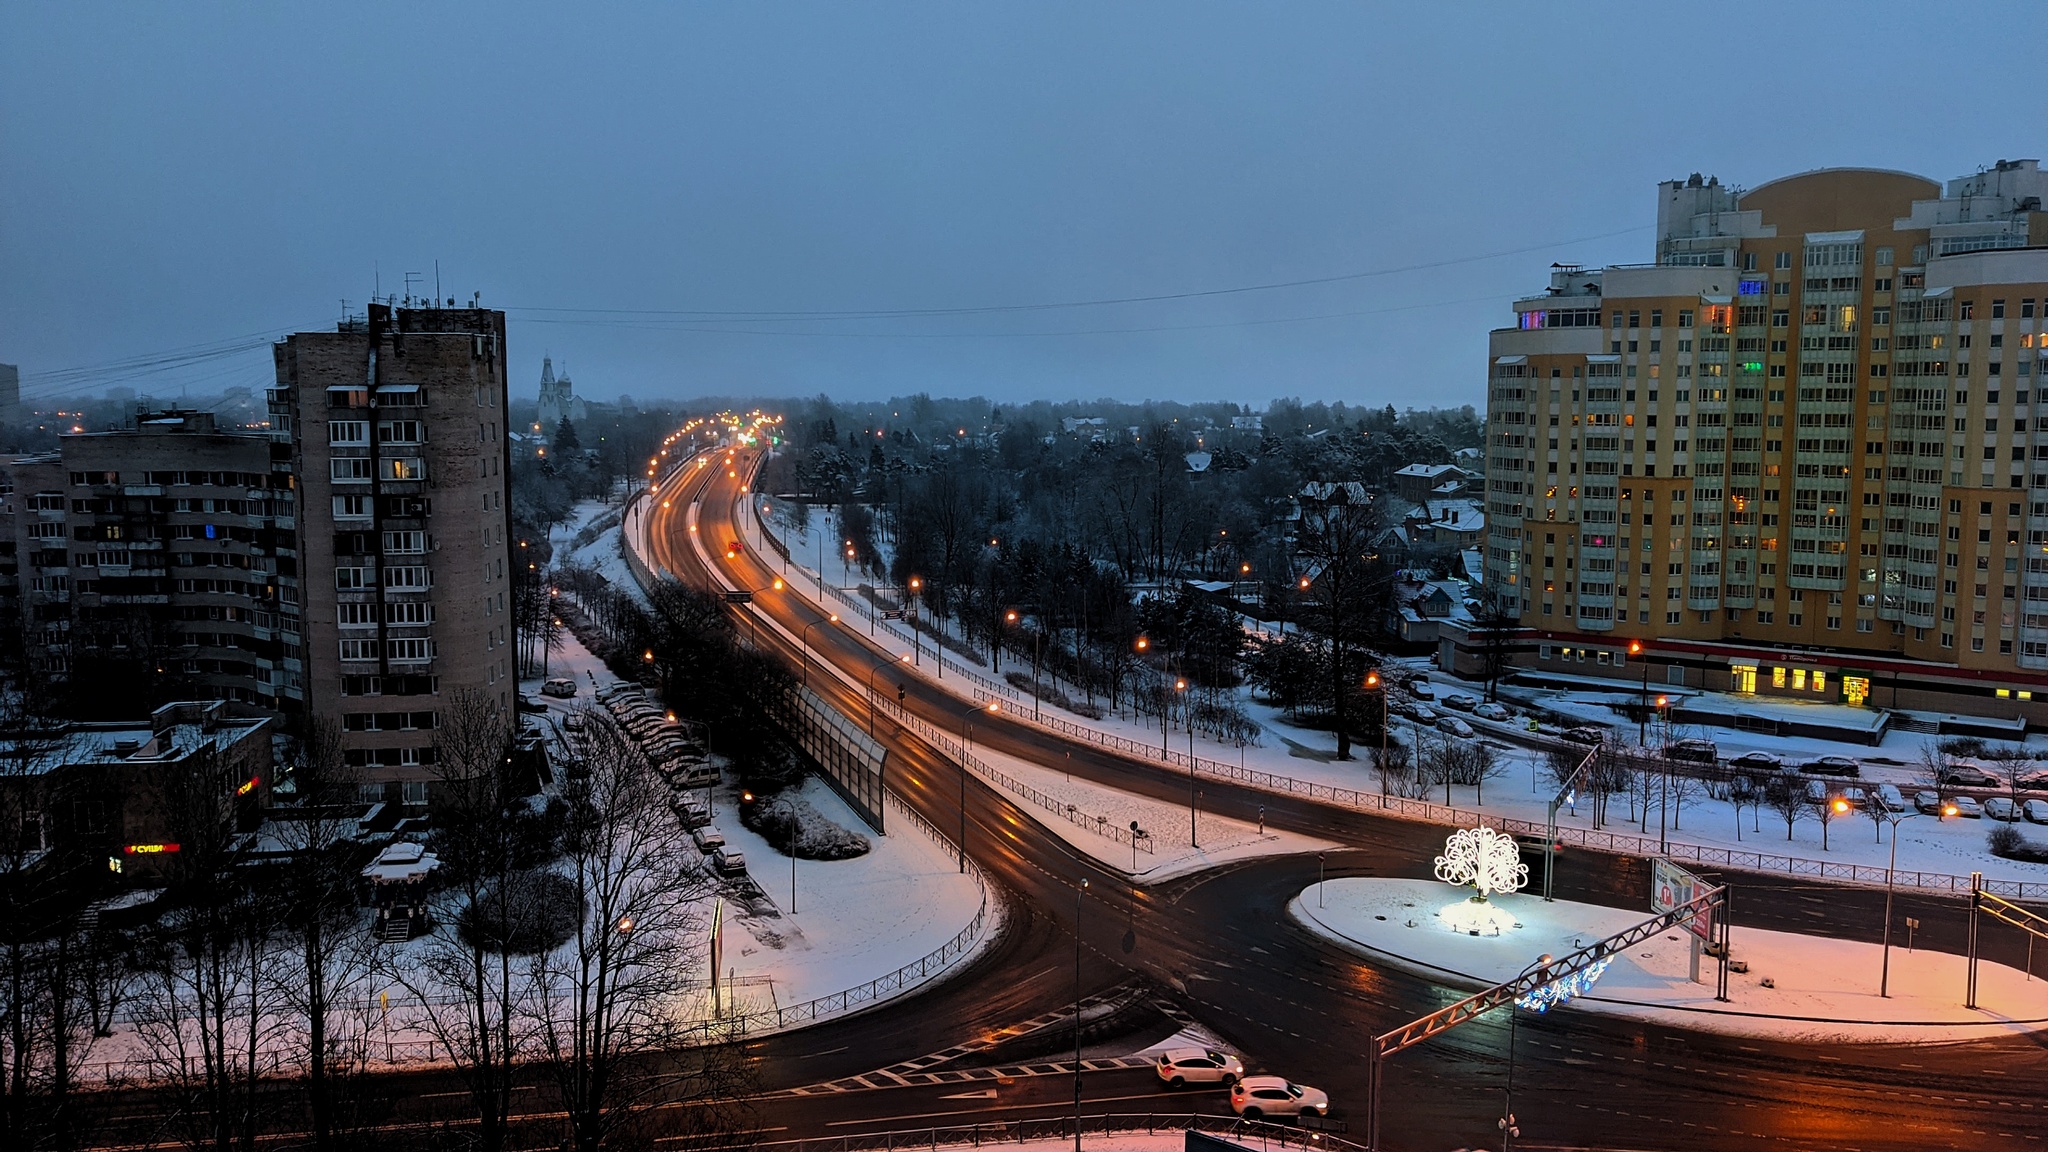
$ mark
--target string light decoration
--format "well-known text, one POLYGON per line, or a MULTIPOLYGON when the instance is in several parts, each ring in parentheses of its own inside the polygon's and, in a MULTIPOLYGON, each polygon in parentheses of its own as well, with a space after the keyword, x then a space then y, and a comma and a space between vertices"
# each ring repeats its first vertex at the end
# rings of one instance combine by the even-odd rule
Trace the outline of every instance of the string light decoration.
POLYGON ((1599 958, 1588 966, 1551 981, 1517 997, 1516 1003, 1520 1008, 1540 1014, 1556 1006, 1587 993, 1612 962, 1613 956, 1599 958))
POLYGON ((1512 836, 1486 826, 1455 831, 1447 839, 1444 852, 1434 860, 1434 874, 1440 880, 1449 884, 1474 887, 1477 891, 1477 900, 1483 902, 1492 893, 1513 893, 1527 884, 1529 869, 1521 860, 1520 847, 1512 836))

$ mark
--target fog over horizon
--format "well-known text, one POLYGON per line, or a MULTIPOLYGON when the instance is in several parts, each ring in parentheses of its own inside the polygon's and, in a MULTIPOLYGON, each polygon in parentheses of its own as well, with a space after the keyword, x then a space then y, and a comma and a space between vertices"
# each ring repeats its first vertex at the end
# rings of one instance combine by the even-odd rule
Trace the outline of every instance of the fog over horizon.
MULTIPOLYGON (((117 386, 160 397, 269 383, 268 338, 358 312, 372 293, 434 295, 508 310, 514 395, 534 396, 544 354, 590 398, 987 396, 992 400, 1236 401, 1259 409, 1276 396, 1399 408, 1480 404, 1485 334, 1560 261, 1597 265, 1650 259, 1656 182, 1700 172, 1741 187, 1829 165, 1902 168, 1944 181, 2040 149, 2020 91, 1991 68, 1923 60, 1926 10, 1887 4, 1774 12, 1773 34, 1700 22, 1692 10, 1481 5, 1454 21, 1429 8, 1312 4, 1275 9, 1210 5, 646 5, 229 9, 20 2, 0 10, 0 362, 21 364, 25 400, 45 402, 117 386)), ((2031 9, 2004 3, 1986 24, 2024 26, 2031 9)))

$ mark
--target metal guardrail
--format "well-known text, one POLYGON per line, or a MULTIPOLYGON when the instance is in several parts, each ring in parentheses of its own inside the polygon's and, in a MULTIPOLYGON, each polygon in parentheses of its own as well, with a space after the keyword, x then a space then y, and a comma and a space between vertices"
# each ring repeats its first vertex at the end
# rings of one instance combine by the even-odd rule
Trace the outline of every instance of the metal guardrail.
MULTIPOLYGON (((950 1147, 975 1147, 1074 1139, 1077 1117, 1065 1115, 767 1142, 731 1146, 733 1152, 899 1152, 950 1147)), ((1369 1152, 1363 1145, 1334 1134, 1331 1128, 1286 1126, 1225 1115, 1085 1114, 1078 1119, 1081 1135, 1147 1135, 1198 1131, 1265 1148, 1369 1152)))

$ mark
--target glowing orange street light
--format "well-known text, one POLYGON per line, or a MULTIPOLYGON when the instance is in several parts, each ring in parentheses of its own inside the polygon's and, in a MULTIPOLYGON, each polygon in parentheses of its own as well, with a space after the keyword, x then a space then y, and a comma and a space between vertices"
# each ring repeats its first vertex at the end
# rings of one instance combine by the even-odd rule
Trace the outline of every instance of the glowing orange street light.
POLYGON ((1149 642, 1148 638, 1141 636, 1135 641, 1135 646, 1138 651, 1143 651, 1149 648, 1149 642))
POLYGON ((1830 806, 1833 812, 1838 815, 1847 813, 1851 808, 1847 800, 1838 796, 1832 800, 1830 806))
POLYGON ((1379 687, 1380 683, 1380 679, 1376 671, 1369 672, 1365 680, 1365 687, 1368 689, 1375 689, 1379 687))

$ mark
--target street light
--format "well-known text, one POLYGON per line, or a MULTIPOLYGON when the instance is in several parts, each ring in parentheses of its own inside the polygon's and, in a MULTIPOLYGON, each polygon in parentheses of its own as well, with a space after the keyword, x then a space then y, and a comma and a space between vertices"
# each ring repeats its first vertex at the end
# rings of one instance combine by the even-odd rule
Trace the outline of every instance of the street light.
POLYGON ((1386 795, 1388 776, 1387 761, 1388 747, 1387 742, 1388 714, 1386 686, 1376 669, 1368 672, 1364 685, 1365 689, 1377 692, 1381 701, 1381 744, 1378 765, 1382 783, 1382 794, 1386 795))
POLYGON ((810 661, 810 648, 808 642, 808 633, 810 629, 822 623, 831 623, 836 624, 840 618, 834 613, 823 619, 815 619, 806 624, 802 630, 801 634, 804 658, 802 682, 803 686, 807 688, 808 673, 808 665, 810 661))
POLYGON ((1880 996, 1888 999, 1889 954, 1893 907, 1894 875, 1899 824, 1919 814, 1909 810, 1892 811, 1873 791, 1869 795, 1867 802, 1876 815, 1891 826, 1891 843, 1886 875, 1886 899, 1882 937, 1882 949, 1880 996))
MULTIPOLYGON (((1503 1108, 1503 1114, 1498 1124, 1502 1134, 1502 1152, 1510 1152, 1513 1139, 1520 1134, 1512 1109, 1512 1100, 1514 1084, 1516 1023, 1518 1018, 1519 997, 1509 1000, 1510 1016, 1510 1025, 1508 1037, 1508 1066, 1503 1108)), ((1523 970, 1516 983, 1527 978, 1531 972, 1548 967, 1553 961, 1552 955, 1547 953, 1540 956, 1523 970)))
MULTIPOLYGON (((798 819, 792 800, 786 796, 779 796, 774 799, 784 806, 784 810, 788 816, 788 837, 786 849, 791 861, 791 900, 789 912, 793 917, 797 912, 797 845, 798 819)), ((750 792, 742 792, 742 803, 754 803, 757 798, 750 792)))
MULTIPOLYGON (((1034 644, 1033 680, 1034 696, 1034 721, 1040 719, 1040 668, 1043 636, 1043 632, 1033 632, 1034 644)), ((1006 612, 1005 621, 1010 624, 1018 624, 1020 620, 1019 614, 1014 610, 1006 612)))
POLYGON ((1075 1152, 1081 1152, 1082 1065, 1081 1042, 1082 977, 1081 973, 1082 951, 1082 924, 1083 898, 1089 886, 1089 880, 1083 877, 1076 889, 1075 960, 1075 1078, 1074 1082, 1075 1102, 1075 1125, 1074 1130, 1075 1152))
MULTIPOLYGON (((958 851, 960 872, 964 874, 966 832, 965 799, 967 784, 968 760, 971 754, 971 717, 983 710, 979 705, 962 713, 963 732, 962 753, 958 763, 959 775, 958 797, 959 825, 958 851)), ((990 713, 999 712, 999 702, 991 701, 984 709, 990 713)))
MULTIPOLYGON (((1649 672, 1647 661, 1642 661, 1642 678, 1641 695, 1639 703, 1639 748, 1645 744, 1648 703, 1647 685, 1649 672)), ((1639 657, 1643 650, 1641 641, 1631 639, 1628 650, 1630 657, 1639 657)))
POLYGON ((1188 686, 1185 679, 1177 679, 1175 683, 1176 692, 1182 694, 1184 719, 1187 723, 1189 742, 1189 752, 1188 761, 1190 784, 1190 824, 1191 848, 1199 848, 1196 829, 1197 811, 1197 779, 1194 746, 1194 734, 1191 719, 1188 715, 1184 695, 1188 686))
MULTIPOLYGON (((870 671, 867 680, 870 721, 870 737, 874 739, 875 725, 875 674, 880 668, 891 662, 881 658, 872 658, 870 671)), ((909 654, 900 654, 896 660, 907 664, 910 660, 909 654)))

